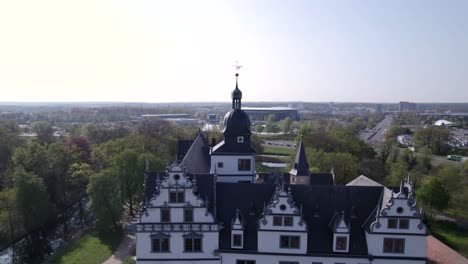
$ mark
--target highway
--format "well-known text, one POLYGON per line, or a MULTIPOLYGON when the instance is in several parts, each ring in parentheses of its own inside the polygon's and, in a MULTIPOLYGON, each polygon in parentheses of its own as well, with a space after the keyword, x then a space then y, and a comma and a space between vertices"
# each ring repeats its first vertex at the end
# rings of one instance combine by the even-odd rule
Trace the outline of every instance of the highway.
POLYGON ((373 129, 369 130, 364 130, 360 133, 359 138, 360 138, 370 145, 376 145, 383 141, 385 135, 388 129, 391 126, 394 116, 390 114, 386 115, 384 119, 376 125, 373 129))

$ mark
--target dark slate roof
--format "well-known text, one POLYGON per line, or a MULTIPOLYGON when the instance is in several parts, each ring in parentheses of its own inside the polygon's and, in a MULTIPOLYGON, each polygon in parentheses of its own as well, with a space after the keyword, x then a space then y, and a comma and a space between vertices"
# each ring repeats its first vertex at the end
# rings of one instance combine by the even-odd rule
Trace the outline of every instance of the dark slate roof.
POLYGON ((240 109, 233 109, 226 114, 223 121, 224 126, 223 133, 225 137, 236 136, 245 136, 251 134, 250 125, 250 120, 248 114, 244 111, 240 109))
POLYGON ((220 249, 231 249, 231 225, 236 213, 236 210, 239 209, 245 221, 244 238, 244 250, 257 250, 257 222, 261 217, 264 205, 266 203, 270 200, 274 192, 276 185, 266 184, 236 183, 218 183, 216 192, 217 194, 217 217, 224 227, 220 233, 219 245, 220 249))
POLYGON ((180 163, 181 165, 185 167, 187 171, 195 174, 202 173, 209 173, 210 169, 210 158, 209 153, 210 147, 207 145, 205 139, 200 132, 197 136, 191 145, 189 149, 180 163))
POLYGON ((177 149, 177 163, 180 163, 185 156, 193 142, 193 140, 178 140, 177 149))
POLYGON ((333 174, 331 173, 310 173, 310 185, 333 185, 335 184, 333 174))
POLYGON ((320 253, 333 254, 333 234, 329 224, 335 213, 344 211, 344 217, 350 228, 350 235, 349 254, 364 255, 368 254, 364 229, 361 227, 376 207, 384 187, 370 187, 354 186, 350 188, 349 186, 310 186, 292 185, 292 195, 297 206, 303 206, 304 219, 308 227, 308 253, 320 253), (318 217, 313 216, 318 213, 318 217))
POLYGON ((293 166, 290 172, 292 174, 298 176, 306 176, 310 174, 309 167, 306 154, 304 145, 302 141, 299 144, 293 166))
POLYGON ((225 139, 223 141, 217 144, 212 150, 212 154, 219 155, 223 155, 248 154, 254 154, 255 150, 253 149, 249 143, 227 143, 225 139))

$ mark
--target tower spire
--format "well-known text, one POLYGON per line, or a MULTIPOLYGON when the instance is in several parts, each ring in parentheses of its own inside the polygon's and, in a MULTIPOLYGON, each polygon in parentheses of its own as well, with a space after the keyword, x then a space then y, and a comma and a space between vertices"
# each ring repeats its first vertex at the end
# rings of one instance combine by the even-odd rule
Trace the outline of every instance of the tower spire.
POLYGON ((232 109, 239 110, 241 109, 241 104, 242 92, 239 90, 238 85, 238 78, 239 74, 237 73, 235 74, 236 78, 236 86, 232 93, 232 109))

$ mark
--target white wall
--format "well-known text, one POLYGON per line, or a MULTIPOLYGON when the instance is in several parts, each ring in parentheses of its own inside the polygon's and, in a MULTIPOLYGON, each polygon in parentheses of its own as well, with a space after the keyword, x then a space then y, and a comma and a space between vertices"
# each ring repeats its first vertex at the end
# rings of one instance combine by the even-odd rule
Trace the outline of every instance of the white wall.
POLYGON ((254 175, 255 171, 255 160, 253 155, 227 156, 229 155, 211 155, 211 166, 210 173, 214 173, 216 167, 216 173, 220 176, 224 174, 233 175, 254 175), (251 159, 251 169, 248 171, 238 171, 238 159, 251 159), (223 168, 217 168, 218 162, 223 162, 223 168))
POLYGON ((145 233, 137 233, 136 244, 137 242, 136 251, 136 257, 144 259, 162 259, 166 258, 170 259, 211 258, 215 258, 214 251, 218 249, 218 242, 219 236, 218 232, 203 232, 202 247, 202 252, 193 253, 189 252, 185 253, 184 250, 184 238, 181 236, 185 233, 179 232, 175 233, 175 232, 170 233, 170 252, 166 253, 154 252, 156 253, 151 252, 151 244, 150 231, 145 233))
POLYGON ((397 234, 370 234, 366 231, 366 237, 368 248, 369 254, 376 256, 380 256, 417 257, 426 257, 427 253, 427 237, 425 236, 395 235, 397 234), (384 238, 405 238, 405 244, 404 253, 383 253, 384 238))

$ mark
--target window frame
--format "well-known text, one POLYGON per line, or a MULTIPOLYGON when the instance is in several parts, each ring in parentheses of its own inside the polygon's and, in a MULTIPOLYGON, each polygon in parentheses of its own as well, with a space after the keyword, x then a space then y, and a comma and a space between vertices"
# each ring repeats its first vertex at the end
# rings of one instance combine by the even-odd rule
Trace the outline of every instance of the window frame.
POLYGON ((300 236, 284 235, 280 235, 279 244, 279 248, 284 249, 300 249, 300 236), (297 239, 297 247, 293 247, 293 239, 297 239), (282 245, 283 239, 287 239, 287 246, 284 246, 282 245))
POLYGON ((383 239, 383 253, 400 254, 404 254, 405 252, 405 238, 395 238, 387 237, 383 239), (401 242, 401 245, 399 245, 398 249, 401 248, 401 250, 397 251, 397 246, 396 242, 401 242), (391 244, 391 248, 389 249, 387 249, 387 243, 390 242, 391 244))
POLYGON ((171 221, 171 215, 170 208, 160 208, 160 222, 163 223, 170 223, 171 221), (167 216, 167 220, 163 217, 166 216, 167 216))
POLYGON ((250 260, 240 259, 236 259, 236 264, 256 264, 256 260, 250 260))
POLYGON ((193 208, 184 208, 183 211, 183 216, 184 222, 193 223, 194 221, 194 212, 193 208), (190 212, 190 218, 191 219, 187 220, 187 213, 190 212))
POLYGON ((274 215, 273 218, 273 226, 283 226, 283 217, 281 216, 274 215), (280 222, 277 222, 278 221, 280 222))
POLYGON ((182 190, 170 190, 169 193, 169 203, 185 203, 185 192, 182 188, 182 190), (175 194, 175 195, 173 198, 172 195, 175 194), (180 201, 181 200, 183 201, 180 201))
POLYGON ((335 251, 347 251, 348 247, 348 237, 346 236, 338 236, 338 234, 335 238, 335 251), (339 243, 339 239, 340 240, 343 239, 344 239, 344 244, 343 248, 339 247, 338 248, 339 243))
POLYGON ((399 223, 398 225, 399 229, 409 229, 409 219, 399 219, 399 223), (406 226, 402 227, 402 221, 405 222, 406 222, 406 226))
POLYGON ((283 226, 292 227, 294 224, 294 217, 292 216, 283 216, 283 226), (291 221, 289 223, 287 220, 287 219, 291 221))
POLYGON ((252 167, 252 163, 251 159, 238 159, 238 171, 250 171, 252 167))
POLYGON ((390 229, 398 229, 398 222, 399 222, 397 218, 388 218, 387 221, 387 228, 390 229))
POLYGON ((238 248, 242 248, 243 246, 243 235, 241 234, 232 234, 232 247, 238 248), (239 244, 234 243, 236 242, 236 238, 240 239, 238 240, 239 244))

